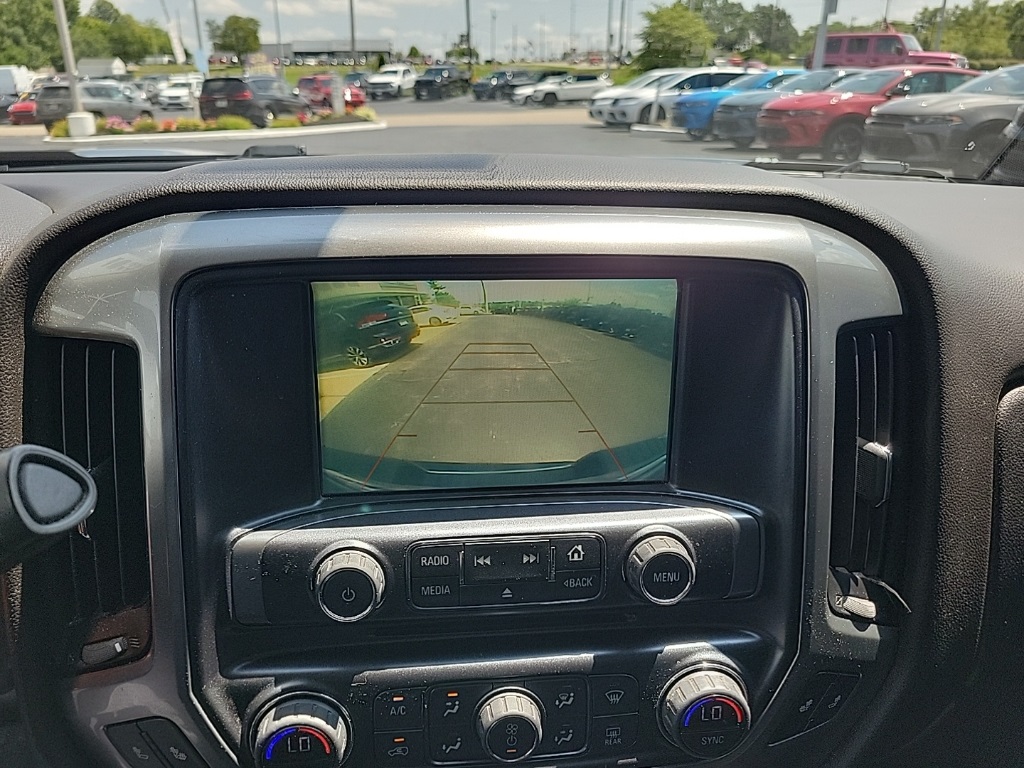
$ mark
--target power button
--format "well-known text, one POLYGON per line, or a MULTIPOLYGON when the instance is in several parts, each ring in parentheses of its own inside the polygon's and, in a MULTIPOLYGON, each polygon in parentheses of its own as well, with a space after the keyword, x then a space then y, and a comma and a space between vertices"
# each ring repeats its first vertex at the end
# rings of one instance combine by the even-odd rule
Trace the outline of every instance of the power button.
POLYGON ((349 622, 363 618, 377 606, 382 598, 385 584, 383 570, 378 562, 367 553, 357 550, 344 550, 327 557, 317 570, 316 579, 317 598, 324 613, 334 621, 349 622))

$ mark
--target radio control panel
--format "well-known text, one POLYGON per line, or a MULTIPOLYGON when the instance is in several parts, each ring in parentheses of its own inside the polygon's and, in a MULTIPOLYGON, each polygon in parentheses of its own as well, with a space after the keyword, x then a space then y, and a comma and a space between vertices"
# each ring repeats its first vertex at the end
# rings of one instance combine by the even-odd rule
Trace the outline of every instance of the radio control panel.
POLYGON ((760 520, 753 511, 710 505, 602 509, 602 514, 538 516, 520 519, 514 535, 500 522, 509 512, 484 508, 485 517, 434 524, 367 526, 332 521, 315 527, 247 532, 233 542, 230 554, 232 618, 246 625, 402 620, 427 621, 463 611, 542 611, 557 607, 634 608, 643 604, 656 611, 697 600, 723 600, 747 597, 757 592, 761 577, 763 544, 760 520))

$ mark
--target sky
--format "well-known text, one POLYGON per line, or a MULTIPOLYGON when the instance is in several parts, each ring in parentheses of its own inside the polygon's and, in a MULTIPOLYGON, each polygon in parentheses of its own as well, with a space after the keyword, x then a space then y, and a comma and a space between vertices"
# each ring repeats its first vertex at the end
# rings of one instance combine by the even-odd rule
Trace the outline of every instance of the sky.
MULTIPOLYGON (((509 60, 516 50, 520 59, 540 56, 542 39, 549 57, 569 47, 571 8, 575 8, 576 49, 602 49, 606 41, 609 0, 470 0, 473 42, 483 59, 492 57, 491 14, 495 13, 494 55, 500 60, 509 60)), ((356 38, 383 38, 391 40, 395 50, 406 51, 414 44, 423 52, 438 56, 465 30, 465 0, 355 0, 356 38)), ((349 0, 278 0, 283 41, 335 38, 349 39, 349 0)), ((164 0, 171 18, 180 17, 183 38, 186 48, 195 48, 196 35, 192 2, 198 2, 201 23, 210 18, 220 21, 232 14, 257 17, 261 23, 261 41, 268 44, 276 43, 273 0, 164 0)), ((838 12, 831 20, 866 23, 883 17, 886 0, 839 0, 838 12)), ((632 50, 636 50, 635 36, 643 26, 642 12, 655 6, 651 0, 610 0, 614 6, 613 14, 616 43, 621 1, 626 3, 632 50)), ((779 0, 780 6, 789 12, 800 30, 817 23, 821 7, 820 0, 779 0)), ((165 20, 160 0, 113 0, 119 9, 141 20, 165 20)), ((939 4, 939 0, 890 0, 889 19, 910 20, 919 8, 939 4)), ((755 4, 754 0, 743 1, 748 8, 755 4)))

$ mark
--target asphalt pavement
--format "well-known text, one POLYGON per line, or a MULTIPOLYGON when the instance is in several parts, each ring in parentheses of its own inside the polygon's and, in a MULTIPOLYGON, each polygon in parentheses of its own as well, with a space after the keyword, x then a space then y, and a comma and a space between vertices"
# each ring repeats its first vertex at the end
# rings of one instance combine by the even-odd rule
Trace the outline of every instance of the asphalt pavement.
MULTIPOLYGON (((238 154, 253 144, 302 145, 310 155, 358 155, 432 153, 561 154, 636 157, 684 157, 741 161, 772 154, 759 146, 741 151, 724 142, 693 141, 679 135, 641 134, 622 128, 607 128, 589 118, 584 105, 516 106, 503 102, 476 102, 470 95, 444 101, 417 101, 411 98, 371 101, 370 105, 389 126, 384 131, 301 137, 275 137, 273 130, 267 130, 264 138, 227 139, 213 134, 206 140, 188 142, 187 149, 238 154)), ((0 156, 6 151, 67 148, 71 145, 45 143, 42 129, 13 129, 0 125, 0 156)), ((156 135, 150 140, 131 143, 132 148, 171 146, 186 148, 186 144, 174 144, 156 135)))
POLYGON ((490 471, 481 467, 537 465, 571 464, 587 457, 615 476, 634 469, 635 449, 621 453, 619 449, 666 436, 672 364, 628 342, 565 323, 518 314, 468 317, 422 337, 409 351, 345 394, 322 419, 321 432, 328 466, 359 482, 381 481, 401 471, 406 462, 450 472, 490 471))

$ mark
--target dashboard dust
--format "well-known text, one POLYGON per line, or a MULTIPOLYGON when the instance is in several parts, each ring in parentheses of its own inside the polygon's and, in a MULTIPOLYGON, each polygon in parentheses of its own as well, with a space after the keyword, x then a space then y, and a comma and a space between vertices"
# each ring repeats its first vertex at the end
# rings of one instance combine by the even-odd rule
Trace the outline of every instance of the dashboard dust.
POLYGON ((673 279, 602 280, 369 281, 313 283, 324 492, 328 493, 392 490, 665 480, 679 288, 673 279))

